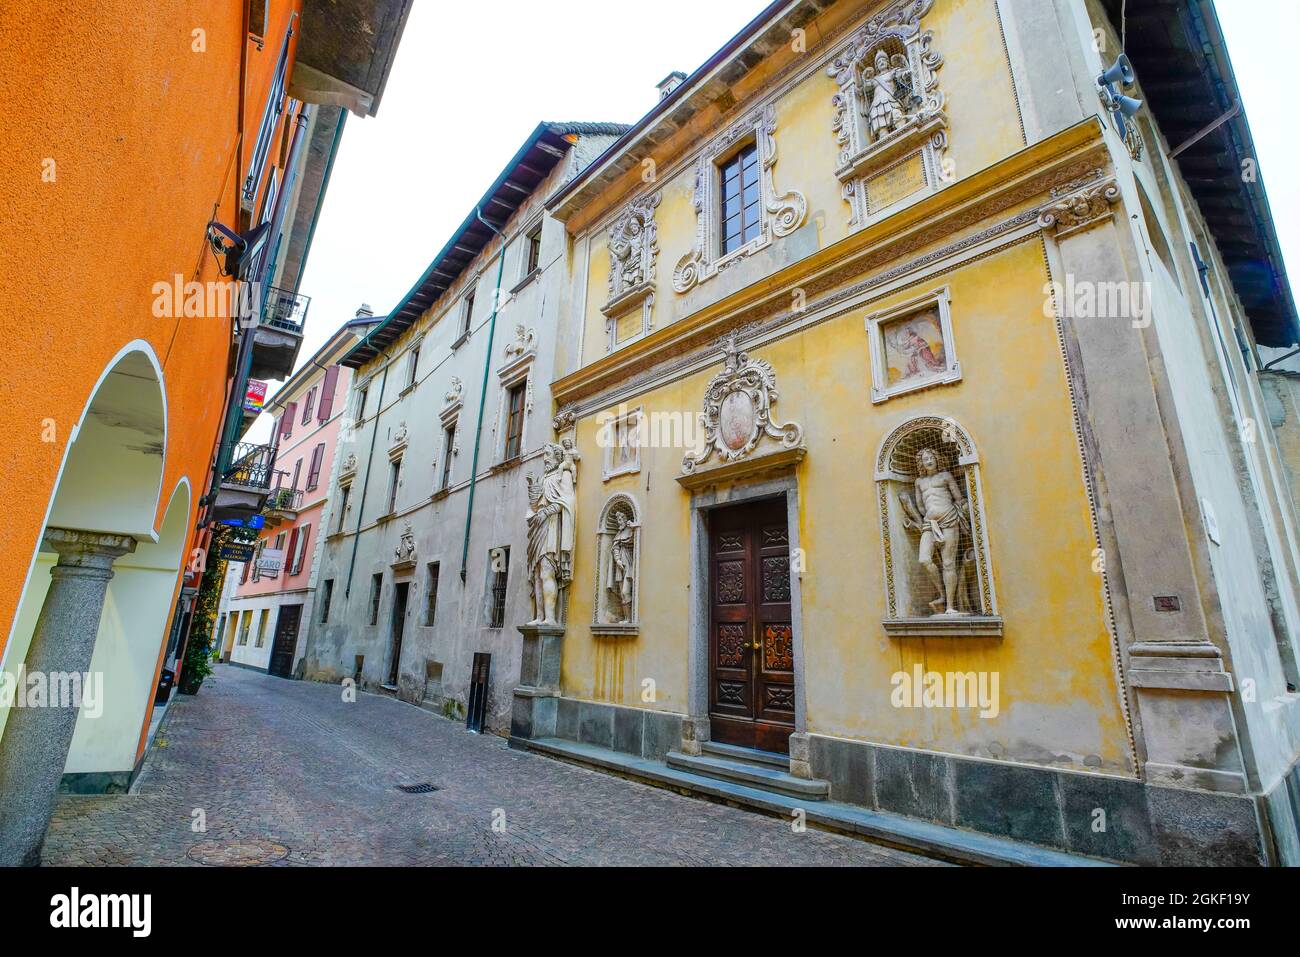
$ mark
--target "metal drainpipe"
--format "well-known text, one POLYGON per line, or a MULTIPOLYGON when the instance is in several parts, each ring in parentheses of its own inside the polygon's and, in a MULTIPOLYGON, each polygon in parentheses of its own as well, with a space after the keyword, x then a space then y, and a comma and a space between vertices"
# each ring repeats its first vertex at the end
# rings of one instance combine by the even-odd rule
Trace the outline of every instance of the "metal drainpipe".
POLYGON ((476 207, 476 217, 502 240, 490 321, 475 435, 474 449, 471 468, 471 477, 467 507, 460 573, 462 584, 466 581, 468 552, 477 476, 477 464, 479 456, 481 435, 489 376, 495 327, 499 304, 499 294, 503 273, 506 243, 503 233, 482 216, 481 207, 476 207))
POLYGON ((364 513, 364 507, 370 475, 373 469, 373 455, 377 438, 380 416, 383 410, 382 404, 392 359, 385 353, 380 353, 385 359, 385 366, 378 397, 378 403, 367 462, 366 474, 363 480, 360 500, 357 505, 358 516, 349 566, 347 581, 345 585, 345 598, 349 597, 359 542, 360 531, 364 513))

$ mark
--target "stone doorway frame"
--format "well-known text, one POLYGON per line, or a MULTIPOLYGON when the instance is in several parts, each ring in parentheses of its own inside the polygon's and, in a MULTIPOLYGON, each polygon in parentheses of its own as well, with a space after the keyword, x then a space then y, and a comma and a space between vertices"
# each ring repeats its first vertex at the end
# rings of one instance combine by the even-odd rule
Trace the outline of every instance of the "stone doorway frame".
MULTIPOLYGON (((691 497, 690 568, 691 580, 695 585, 688 626, 688 713, 683 722, 681 751, 688 754, 700 754, 704 743, 710 739, 710 722, 708 710, 710 596, 708 586, 709 541, 707 513, 721 508, 780 497, 785 500, 791 556, 800 548, 799 527, 799 493, 797 475, 789 474, 778 478, 721 488, 713 487, 693 493, 691 497)), ((805 734, 807 689, 802 624, 801 573, 791 570, 791 617, 792 623, 795 691, 795 735, 805 734)))

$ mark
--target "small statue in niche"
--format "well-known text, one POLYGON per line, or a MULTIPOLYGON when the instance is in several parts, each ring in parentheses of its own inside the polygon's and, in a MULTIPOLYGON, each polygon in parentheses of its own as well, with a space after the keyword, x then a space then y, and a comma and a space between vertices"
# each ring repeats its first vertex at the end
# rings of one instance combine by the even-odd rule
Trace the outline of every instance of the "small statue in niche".
POLYGON ((617 529, 611 539, 606 574, 606 587, 611 596, 609 615, 614 623, 625 623, 630 621, 634 575, 634 530, 626 513, 616 510, 614 517, 617 529))
POLYGON ((911 100, 910 75, 905 57, 900 54, 889 55, 883 48, 876 51, 873 68, 867 68, 863 74, 868 102, 867 110, 869 135, 872 142, 878 142, 901 128, 907 120, 905 103, 911 100))
POLYGON ((939 469, 939 457, 933 448, 923 448, 916 455, 917 473, 915 484, 916 502, 900 491, 899 500, 904 512, 904 526, 921 534, 918 558, 939 595, 928 603, 932 614, 962 615, 967 613, 959 608, 962 572, 958 559, 962 532, 970 536, 969 507, 961 493, 960 486, 951 472, 939 469), (940 566, 934 562, 935 546, 939 549, 940 566))

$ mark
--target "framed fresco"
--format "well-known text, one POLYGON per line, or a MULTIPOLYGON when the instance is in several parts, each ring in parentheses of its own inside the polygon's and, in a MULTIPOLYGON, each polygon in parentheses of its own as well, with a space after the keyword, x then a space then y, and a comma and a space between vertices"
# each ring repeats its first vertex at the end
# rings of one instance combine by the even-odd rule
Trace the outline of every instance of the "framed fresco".
POLYGON ((865 321, 870 346, 872 369, 872 402, 878 403, 898 395, 960 380, 961 370, 957 359, 951 321, 949 289, 945 286, 885 311, 869 314, 865 321))

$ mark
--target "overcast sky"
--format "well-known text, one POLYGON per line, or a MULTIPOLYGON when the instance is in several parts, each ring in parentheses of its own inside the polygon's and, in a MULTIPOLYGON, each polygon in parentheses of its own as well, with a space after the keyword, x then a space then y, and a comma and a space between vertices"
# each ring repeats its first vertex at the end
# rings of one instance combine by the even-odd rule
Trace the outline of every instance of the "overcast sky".
MULTIPOLYGON (((452 4, 418 0, 413 6, 377 117, 348 120, 301 288, 312 299, 302 363, 365 301, 384 316, 418 279, 432 258, 539 120, 634 122, 657 101, 654 85, 674 68, 690 73, 767 5, 763 0, 656 0, 652 16, 643 7, 600 0, 490 0, 452 4)), ((1282 175, 1296 154, 1294 90, 1277 77, 1295 57, 1294 40, 1300 33, 1300 3, 1295 0, 1218 0, 1218 7, 1259 155, 1259 162, 1292 276, 1300 278, 1300 186, 1295 175, 1282 175)))

